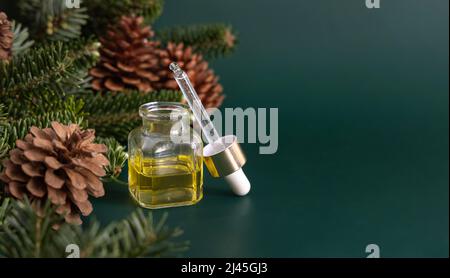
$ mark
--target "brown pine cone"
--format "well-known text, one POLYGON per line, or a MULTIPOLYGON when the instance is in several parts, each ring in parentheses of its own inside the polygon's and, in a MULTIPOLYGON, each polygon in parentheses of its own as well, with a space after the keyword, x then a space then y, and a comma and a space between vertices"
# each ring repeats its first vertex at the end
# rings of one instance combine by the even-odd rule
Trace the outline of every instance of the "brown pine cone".
POLYGON ((27 195, 33 202, 44 203, 47 198, 57 207, 57 213, 65 215, 65 219, 68 223, 81 224, 80 213, 85 216, 89 215, 94 208, 88 198, 89 194, 96 198, 104 195, 103 182, 99 179, 106 174, 103 167, 109 164, 108 159, 103 155, 107 150, 106 145, 93 143, 95 138, 95 133, 93 129, 81 130, 77 124, 66 126, 53 121, 50 128, 39 129, 33 126, 23 140, 16 140, 16 148, 10 151, 9 158, 3 161, 5 169, 0 175, 0 179, 6 183, 6 192, 18 199, 22 199, 27 195))
POLYGON ((8 21, 7 16, 6 14, 0 11, 0 61, 3 60, 9 60, 11 57, 11 50, 13 42, 13 34, 10 21, 8 21))
POLYGON ((222 103, 225 96, 222 94, 223 88, 218 82, 219 78, 214 74, 213 70, 209 68, 208 64, 201 55, 193 53, 192 48, 190 47, 186 47, 182 44, 168 43, 167 47, 158 51, 159 57, 159 69, 155 73, 159 76, 158 81, 152 83, 156 89, 164 89, 179 90, 178 86, 171 71, 169 70, 169 66, 172 62, 176 62, 188 75, 199 97, 206 108, 219 107, 222 103))
POLYGON ((104 37, 100 38, 102 45, 100 50, 101 56, 100 60, 97 66, 90 70, 90 74, 93 78, 92 87, 98 91, 122 91, 126 89, 137 90, 144 92, 148 92, 152 90, 151 82, 156 81, 158 77, 152 73, 157 61, 155 54, 155 49, 159 43, 148 40, 154 36, 154 33, 149 26, 143 27, 142 24, 144 19, 142 17, 130 16, 123 16, 120 20, 117 26, 111 26, 104 37))

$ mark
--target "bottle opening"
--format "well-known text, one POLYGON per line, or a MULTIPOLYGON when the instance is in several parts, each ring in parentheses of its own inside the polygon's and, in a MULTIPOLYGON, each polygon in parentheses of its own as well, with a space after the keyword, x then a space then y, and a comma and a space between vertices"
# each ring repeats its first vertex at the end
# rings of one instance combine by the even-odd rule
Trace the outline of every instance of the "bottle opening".
POLYGON ((183 104, 175 102, 152 102, 141 105, 139 109, 139 115, 144 119, 154 121, 178 121, 185 117, 189 117, 189 111, 187 106, 183 104))

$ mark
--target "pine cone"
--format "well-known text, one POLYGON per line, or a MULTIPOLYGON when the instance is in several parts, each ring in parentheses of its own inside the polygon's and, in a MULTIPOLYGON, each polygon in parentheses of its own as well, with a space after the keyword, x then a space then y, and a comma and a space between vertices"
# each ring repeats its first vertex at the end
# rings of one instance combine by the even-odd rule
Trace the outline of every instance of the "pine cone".
POLYGON ((10 21, 8 21, 7 16, 6 14, 0 11, 0 61, 3 60, 9 60, 11 57, 11 50, 13 42, 13 34, 10 21))
POLYGON ((142 27, 143 18, 134 16, 123 16, 117 26, 110 27, 105 36, 100 39, 102 46, 100 50, 101 56, 100 61, 97 66, 90 70, 90 74, 93 78, 92 86, 95 90, 102 91, 108 90, 113 91, 122 91, 126 89, 136 89, 142 92, 148 92, 152 90, 151 82, 157 80, 158 77, 152 73, 151 69, 157 64, 155 53, 155 49, 159 43, 147 40, 155 35, 149 26, 142 27))
POLYGON ((80 213, 85 216, 89 215, 93 209, 92 205, 88 199, 89 195, 97 198, 103 196, 105 192, 100 178, 106 174, 103 167, 109 164, 108 159, 103 155, 107 150, 106 145, 93 143, 95 136, 94 129, 80 130, 79 126, 74 124, 67 126, 52 121, 51 128, 40 129, 33 126, 23 140, 16 140, 16 148, 9 152, 10 157, 3 162, 5 169, 0 175, 0 179, 6 183, 6 191, 15 198, 22 199, 27 196, 33 201, 43 201, 48 198, 51 203, 58 206, 56 211, 65 216, 66 223, 81 224, 80 213))
POLYGON ((152 83, 156 89, 164 89, 179 90, 178 86, 176 82, 173 78, 173 75, 169 68, 170 63, 175 62, 187 73, 203 104, 206 108, 219 107, 222 103, 224 98, 223 91, 223 87, 218 82, 219 78, 214 74, 213 70, 209 69, 208 63, 204 60, 202 56, 193 52, 191 47, 184 47, 183 43, 177 44, 169 42, 166 48, 158 51, 159 59, 159 68, 155 73, 159 76, 158 81, 152 83))

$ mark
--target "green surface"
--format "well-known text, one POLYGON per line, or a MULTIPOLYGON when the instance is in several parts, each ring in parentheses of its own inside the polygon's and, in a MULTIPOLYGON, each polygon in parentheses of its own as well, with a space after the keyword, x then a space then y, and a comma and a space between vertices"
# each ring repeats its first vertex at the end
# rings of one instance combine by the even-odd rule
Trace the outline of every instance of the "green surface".
MULTIPOLYGON (((277 1, 257 0, 205 0, 169 1, 157 26, 225 21, 231 23, 240 34, 240 44, 237 53, 228 59, 211 62, 220 77, 228 96, 223 107, 279 107, 279 149, 276 155, 258 155, 258 146, 251 144, 244 145, 249 160, 245 168, 254 189, 249 196, 242 198, 232 196, 223 182, 207 177, 205 181, 205 197, 197 206, 160 210, 156 214, 168 210, 171 225, 181 225, 193 246, 185 256, 200 257, 366 257, 365 248, 370 242, 380 245, 382 257, 449 257, 449 124, 448 119, 449 75, 449 0, 382 0, 382 9, 366 10, 363 0, 281 0, 277 1)), ((109 185, 106 197, 95 202, 95 214, 104 223, 123 217, 135 208, 125 187, 109 185)))
MULTIPOLYGON (((276 155, 258 155, 258 145, 245 144, 248 161, 245 169, 252 182, 253 190, 247 198, 232 197, 223 181, 205 179, 205 198, 196 206, 163 210, 170 212, 170 222, 181 226, 185 231, 185 238, 191 240, 193 246, 186 256, 204 257, 365 257, 365 247, 370 243, 379 244, 382 257, 447 257, 449 253, 449 166, 448 77, 449 71, 448 0, 397 0, 383 1, 381 10, 366 10, 363 0, 334 1, 330 0, 288 1, 230 1, 191 0, 187 1, 169 1, 157 26, 224 21, 232 24, 240 33, 239 50, 230 58, 212 63, 223 83, 228 96, 223 107, 279 107, 279 149, 276 155)), ((106 222, 123 216, 134 208, 125 188, 114 187, 104 199, 95 203, 96 214, 106 222)))

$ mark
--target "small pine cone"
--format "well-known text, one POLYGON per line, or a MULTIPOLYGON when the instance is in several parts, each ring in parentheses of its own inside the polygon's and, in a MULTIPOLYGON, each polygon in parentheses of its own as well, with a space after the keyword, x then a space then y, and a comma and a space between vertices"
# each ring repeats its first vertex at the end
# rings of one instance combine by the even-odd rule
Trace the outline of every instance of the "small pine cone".
POLYGON ((159 78, 150 70, 158 63, 154 52, 159 43, 148 40, 154 36, 154 33, 149 26, 143 27, 142 24, 144 19, 142 17, 130 16, 123 16, 118 24, 109 28, 105 36, 99 39, 102 44, 100 51, 101 55, 100 60, 96 67, 90 69, 90 74, 93 78, 92 87, 98 91, 122 91, 127 89, 134 90, 138 90, 142 92, 148 92, 153 90, 151 83, 159 78))
POLYGON ((169 65, 173 62, 175 62, 187 73, 203 104, 206 108, 219 107, 222 103, 224 98, 223 91, 223 87, 218 82, 219 78, 214 74, 213 70, 209 68, 208 64, 201 55, 193 53, 192 48, 190 47, 186 47, 182 44, 168 43, 167 47, 158 51, 159 57, 159 68, 155 73, 159 76, 159 80, 153 83, 156 89, 164 89, 179 90, 178 86, 176 82, 173 78, 173 74, 169 69, 169 65))
POLYGON ((11 52, 13 41, 13 34, 10 21, 8 21, 7 16, 6 14, 0 11, 0 61, 3 60, 9 60, 11 57, 11 52))
POLYGON ((47 198, 57 207, 56 212, 65 216, 66 223, 81 224, 80 213, 85 216, 89 215, 94 208, 88 198, 89 194, 96 198, 104 195, 103 183, 100 179, 105 173, 104 167, 110 163, 103 154, 107 151, 106 145, 93 143, 95 138, 95 133, 93 129, 81 130, 77 124, 66 126, 53 121, 50 128, 39 129, 33 126, 23 140, 16 140, 16 148, 10 151, 9 158, 3 161, 4 169, 0 175, 0 179, 6 183, 6 192, 18 199, 22 199, 27 195, 33 202, 44 203, 47 198))

